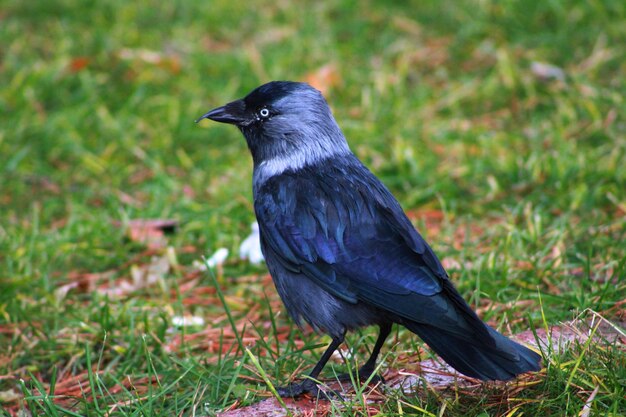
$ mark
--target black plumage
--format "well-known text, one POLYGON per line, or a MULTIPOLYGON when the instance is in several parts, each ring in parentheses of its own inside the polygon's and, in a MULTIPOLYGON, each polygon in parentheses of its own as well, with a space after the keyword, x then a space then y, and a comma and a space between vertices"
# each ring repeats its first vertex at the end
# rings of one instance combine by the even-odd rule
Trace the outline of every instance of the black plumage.
MULTIPOLYGON (((307 84, 290 82, 271 82, 258 88, 242 99, 213 110, 201 117, 237 125, 246 138, 254 163, 253 189, 255 211, 259 225, 263 253, 277 289, 290 315, 299 325, 303 320, 314 328, 333 336, 333 341, 310 375, 315 379, 332 353, 344 339, 346 331, 373 324, 380 326, 380 335, 370 358, 360 371, 360 377, 368 377, 374 369, 378 353, 390 331, 392 323, 399 323, 418 335, 449 364, 466 375, 486 380, 509 380, 522 372, 540 370, 540 355, 505 337, 482 322, 454 288, 436 255, 410 222, 397 201, 388 190, 351 152, 322 95, 307 84)), ((307 391, 317 393, 317 386, 310 379, 280 389, 281 395, 293 396, 307 391)))

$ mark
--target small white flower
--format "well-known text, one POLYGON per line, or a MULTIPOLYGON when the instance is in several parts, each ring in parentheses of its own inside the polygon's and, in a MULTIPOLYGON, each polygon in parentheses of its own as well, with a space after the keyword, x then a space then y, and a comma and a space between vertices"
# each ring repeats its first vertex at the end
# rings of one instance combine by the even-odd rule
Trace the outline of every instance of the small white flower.
POLYGON ((203 318, 198 316, 173 316, 172 319, 172 324, 177 327, 202 326, 206 323, 203 318))
POLYGON ((215 267, 223 264, 227 257, 228 257, 229 253, 228 249, 224 248, 219 248, 218 250, 214 252, 212 256, 206 260, 206 265, 210 268, 215 268, 215 267))
POLYGON ((240 259, 248 259, 250 263, 257 265, 264 261, 264 258, 261 250, 260 241, 259 230, 259 226, 257 222, 253 222, 251 225, 251 233, 241 244, 239 249, 239 253, 240 259))

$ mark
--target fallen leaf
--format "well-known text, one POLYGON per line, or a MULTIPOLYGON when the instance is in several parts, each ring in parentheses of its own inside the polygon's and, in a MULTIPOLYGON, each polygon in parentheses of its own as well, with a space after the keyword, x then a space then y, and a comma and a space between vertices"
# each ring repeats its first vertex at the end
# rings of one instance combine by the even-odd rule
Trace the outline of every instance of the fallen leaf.
POLYGON ((593 401, 595 398, 599 390, 599 386, 597 385, 592 392, 588 398, 583 408, 579 414, 579 417, 588 417, 590 414, 592 408, 591 408, 593 401))
POLYGON ((0 403, 7 403, 16 401, 22 398, 23 398, 23 394, 21 394, 12 389, 8 389, 10 390, 0 391, 0 403))
POLYGON ((534 76, 543 81, 548 81, 552 80, 565 81, 565 75, 564 71, 560 68, 554 65, 546 63, 540 62, 531 62, 531 71, 534 76))
MULTIPOLYGON (((136 219, 130 221, 127 223, 128 229, 127 236, 133 241, 147 245, 151 249, 156 249, 165 247, 167 245, 167 241, 164 235, 167 234, 173 233, 178 225, 178 221, 169 219, 136 219)), ((116 221, 113 224, 119 227, 123 223, 116 221)))
POLYGON ((287 398, 283 400, 288 410, 285 410, 276 398, 270 398, 247 407, 239 408, 230 410, 218 415, 226 417, 255 417, 268 416, 279 417, 292 415, 313 416, 325 416, 329 414, 333 408, 333 404, 318 401, 309 397, 302 397, 297 399, 287 398))
POLYGON ((124 48, 119 51, 118 55, 122 59, 126 60, 130 60, 137 59, 149 63, 153 64, 157 64, 163 59, 163 55, 159 52, 143 48, 137 49, 124 48))
POLYGON ((167 253, 161 256, 153 256, 149 263, 141 265, 131 265, 130 279, 122 279, 116 280, 113 284, 107 283, 98 287, 97 291, 107 295, 119 297, 153 285, 162 281, 172 267, 170 255, 167 253))
POLYGON ((308 74, 304 77, 304 80, 318 90, 325 96, 329 93, 331 89, 339 85, 341 81, 341 77, 336 65, 333 63, 329 63, 308 74))
POLYGON ((82 293, 86 293, 94 291, 100 281, 110 281, 114 276, 118 272, 114 270, 104 271, 105 272, 93 273, 72 271, 67 274, 67 281, 58 287, 55 291, 55 296, 58 302, 63 300, 71 290, 76 290, 82 293))
POLYGON ((86 68, 87 68, 90 62, 90 58, 86 57, 76 57, 71 60, 69 67, 70 71, 75 73, 81 71, 86 68))
POLYGON ((222 52, 226 52, 233 49, 234 46, 230 43, 223 41, 215 39, 207 35, 207 36, 203 37, 201 41, 202 46, 209 52, 216 53, 222 52))
POLYGON ((139 61, 157 66, 167 70, 172 74, 176 74, 180 72, 181 65, 178 55, 171 53, 165 53, 158 51, 151 50, 143 48, 136 49, 124 48, 119 51, 118 56, 123 60, 139 61))

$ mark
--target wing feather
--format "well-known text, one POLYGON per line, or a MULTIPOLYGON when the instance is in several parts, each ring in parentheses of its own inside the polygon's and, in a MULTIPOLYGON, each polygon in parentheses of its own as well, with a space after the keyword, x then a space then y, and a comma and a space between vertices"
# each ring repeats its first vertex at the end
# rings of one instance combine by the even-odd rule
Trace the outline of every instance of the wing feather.
POLYGON ((268 180, 255 200, 255 208, 263 244, 286 269, 303 273, 335 296, 349 302, 364 301, 402 316, 415 316, 414 300, 398 303, 385 294, 428 297, 440 293, 447 276, 437 257, 412 225, 390 192, 365 167, 359 172, 313 172, 309 175, 286 173, 268 180))

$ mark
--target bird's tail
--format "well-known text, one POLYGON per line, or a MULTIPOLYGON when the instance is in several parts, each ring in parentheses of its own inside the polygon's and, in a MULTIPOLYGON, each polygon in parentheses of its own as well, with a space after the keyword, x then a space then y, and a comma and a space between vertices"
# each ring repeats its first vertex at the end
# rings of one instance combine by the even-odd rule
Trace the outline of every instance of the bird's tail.
POLYGON ((540 370, 541 357, 538 353, 511 340, 482 322, 453 288, 453 294, 448 293, 449 307, 456 310, 457 317, 463 317, 465 323, 453 329, 448 329, 429 324, 407 321, 403 323, 410 330, 415 333, 449 364, 463 374, 483 380, 509 380, 522 373, 540 370))

